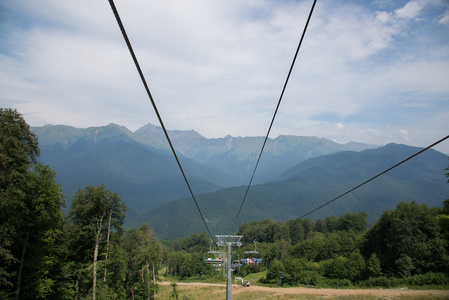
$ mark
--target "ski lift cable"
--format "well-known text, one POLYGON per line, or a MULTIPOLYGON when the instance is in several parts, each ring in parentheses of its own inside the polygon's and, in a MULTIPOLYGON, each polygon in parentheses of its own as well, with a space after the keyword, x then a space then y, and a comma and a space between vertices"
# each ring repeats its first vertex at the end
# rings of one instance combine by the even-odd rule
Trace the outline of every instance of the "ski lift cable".
POLYGON ((449 138, 449 134, 447 136, 441 139, 429 146, 421 150, 405 159, 391 167, 385 170, 371 178, 358 185, 342 194, 329 201, 310 211, 298 218, 299 219, 301 219, 331 203, 348 194, 359 188, 364 185, 381 176, 388 172, 404 163, 413 158, 419 155, 440 143, 449 138))
POLYGON ((237 215, 231 228, 231 232, 233 231, 242 209, 250 188, 262 155, 264 149, 268 139, 271 130, 277 113, 279 108, 285 91, 291 74, 298 55, 300 49, 306 32, 317 1, 318 0, 314 0, 307 20, 301 37, 298 45, 292 62, 280 96, 273 116, 266 135, 259 155, 253 172, 249 183, 239 209, 237 215))
POLYGON ((141 69, 134 51, 126 32, 125 29, 113 0, 108 0, 122 34, 140 77, 150 101, 156 114, 170 147, 173 154, 181 172, 200 215, 211 239, 214 240, 213 235, 212 235, 201 210, 199 206, 189 183, 179 160, 168 134, 151 93, 143 73, 141 69))
MULTIPOLYGON (((399 166, 411 159, 417 156, 439 144, 449 138, 449 134, 443 138, 435 142, 429 146, 425 148, 424 148, 412 155, 398 163, 387 169, 374 176, 360 184, 354 187, 340 195, 325 203, 310 211, 294 220, 295 221, 302 219, 307 216, 318 210, 339 199, 361 187, 366 184, 381 176, 399 166)), ((263 236, 256 239, 256 240, 260 240, 265 237, 269 235, 267 234, 263 236)), ((285 227, 286 223, 284 225, 279 228, 285 227)))

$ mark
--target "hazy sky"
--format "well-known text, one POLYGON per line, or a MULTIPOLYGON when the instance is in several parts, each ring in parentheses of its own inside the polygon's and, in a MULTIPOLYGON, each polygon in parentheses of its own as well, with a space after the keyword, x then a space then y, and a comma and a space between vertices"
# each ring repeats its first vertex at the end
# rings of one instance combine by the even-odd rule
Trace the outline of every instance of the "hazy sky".
MULTIPOLYGON (((449 134, 449 0, 375 0, 318 0, 315 10, 270 136, 289 135, 326 137, 341 143, 352 141, 375 144, 400 143, 417 146, 427 146, 449 134)), ((116 4, 165 125, 170 130, 194 130, 208 138, 231 136, 262 136, 266 134, 313 1, 246 0, 212 0, 170 1, 116 0, 116 4)), ((134 131, 148 123, 159 125, 107 0, 43 1, 0 0, 0 106, 17 108, 30 125, 61 124, 79 127, 102 126, 111 123, 122 125, 134 131)), ((449 140, 436 149, 449 154, 449 140)))

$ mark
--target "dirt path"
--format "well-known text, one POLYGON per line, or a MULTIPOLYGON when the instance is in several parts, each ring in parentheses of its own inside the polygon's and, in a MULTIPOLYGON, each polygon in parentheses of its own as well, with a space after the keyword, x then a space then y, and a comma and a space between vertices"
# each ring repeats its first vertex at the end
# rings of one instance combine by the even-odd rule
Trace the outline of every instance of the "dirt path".
MULTIPOLYGON (((310 295, 324 297, 354 296, 359 295, 370 295, 382 298, 390 299, 402 296, 435 296, 449 299, 449 291, 439 290, 420 290, 398 289, 318 289, 301 287, 279 288, 275 288, 259 286, 253 286, 246 288, 240 285, 233 285, 233 294, 238 294, 244 291, 250 290, 256 292, 265 292, 275 296, 294 295, 310 295)), ((226 287, 226 284, 196 283, 183 283, 177 282, 176 284, 180 286, 186 285, 187 286, 213 286, 226 287)), ((162 282, 161 285, 170 285, 170 282, 162 282)))

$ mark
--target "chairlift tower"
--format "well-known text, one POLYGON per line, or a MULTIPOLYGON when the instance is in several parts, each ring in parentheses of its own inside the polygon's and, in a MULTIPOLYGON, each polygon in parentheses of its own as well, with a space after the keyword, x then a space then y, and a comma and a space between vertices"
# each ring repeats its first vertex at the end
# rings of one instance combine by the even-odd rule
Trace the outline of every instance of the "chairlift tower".
POLYGON ((232 298, 232 291, 231 270, 231 246, 235 246, 239 247, 242 246, 241 238, 244 236, 240 235, 216 235, 217 241, 217 246, 227 246, 227 275, 226 296, 226 300, 231 300, 232 298))

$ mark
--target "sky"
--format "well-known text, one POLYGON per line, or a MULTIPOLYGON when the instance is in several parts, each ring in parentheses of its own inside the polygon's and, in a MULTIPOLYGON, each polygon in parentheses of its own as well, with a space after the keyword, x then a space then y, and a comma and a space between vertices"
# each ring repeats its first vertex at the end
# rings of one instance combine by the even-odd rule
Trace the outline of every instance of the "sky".
MULTIPOLYGON (((449 135, 449 1, 445 0, 318 0, 270 134, 270 139, 282 135, 313 136, 328 138, 339 143, 356 142, 380 145, 394 143, 425 147, 449 135)), ((271 121, 313 1, 275 0, 210 0, 174 1, 115 0, 116 5, 165 126, 169 130, 194 130, 209 139, 227 136, 266 136, 271 121)), ((134 131, 148 123, 160 125, 131 58, 108 1, 0 0, 0 106, 18 109, 30 126, 67 125, 82 128, 116 123, 134 131)), ((435 148, 449 155, 449 139, 435 148)))

